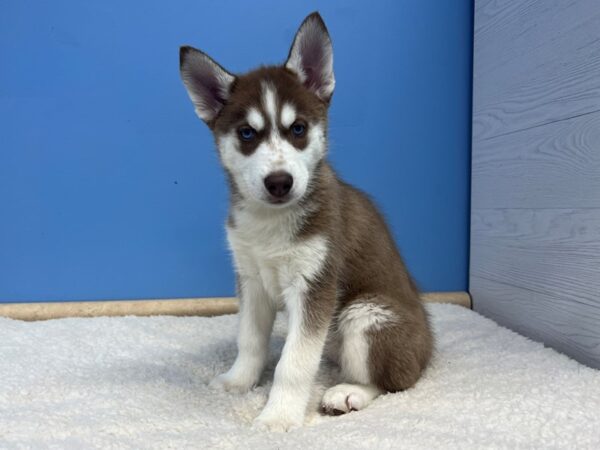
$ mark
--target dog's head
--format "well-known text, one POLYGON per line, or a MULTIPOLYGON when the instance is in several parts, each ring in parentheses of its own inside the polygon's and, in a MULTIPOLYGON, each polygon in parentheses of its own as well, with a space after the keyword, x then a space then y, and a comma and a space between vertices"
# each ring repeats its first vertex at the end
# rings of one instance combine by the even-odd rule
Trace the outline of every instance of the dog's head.
POLYGON ((324 157, 327 149, 327 109, 334 89, 333 58, 331 41, 324 23, 318 13, 313 13, 306 18, 298 30, 284 66, 262 67, 243 75, 233 75, 201 51, 188 46, 180 48, 180 69, 182 78, 197 114, 213 131, 221 160, 238 194, 245 200, 273 207, 283 207, 294 204, 308 192, 315 169, 324 157))

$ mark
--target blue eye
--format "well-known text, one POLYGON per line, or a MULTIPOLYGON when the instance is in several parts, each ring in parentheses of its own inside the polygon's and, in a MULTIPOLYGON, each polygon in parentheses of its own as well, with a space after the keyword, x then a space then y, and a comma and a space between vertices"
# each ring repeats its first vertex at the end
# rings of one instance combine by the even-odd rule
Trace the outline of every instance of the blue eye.
POLYGON ((303 135, 306 129, 305 125, 301 123, 295 123, 291 126, 291 130, 294 135, 294 136, 299 137, 303 135))
POLYGON ((241 139, 245 141, 250 141, 256 136, 256 132, 253 128, 246 126, 241 128, 240 128, 238 132, 241 139))

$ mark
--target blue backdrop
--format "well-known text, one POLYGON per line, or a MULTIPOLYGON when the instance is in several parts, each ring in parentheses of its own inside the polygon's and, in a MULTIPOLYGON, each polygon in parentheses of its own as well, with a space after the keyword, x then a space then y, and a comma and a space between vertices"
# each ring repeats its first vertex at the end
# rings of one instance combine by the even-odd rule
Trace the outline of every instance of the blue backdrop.
POLYGON ((344 178, 373 195, 385 213, 410 268, 424 291, 466 290, 468 265, 468 220, 472 30, 472 1, 466 0, 343 1, 175 1, 9 1, 2 2, 0 32, 0 301, 148 298, 233 295, 234 282, 223 229, 227 206, 226 186, 207 127, 196 118, 178 74, 178 46, 188 43, 204 50, 232 72, 244 71, 260 64, 284 61, 295 32, 306 13, 319 9, 333 37, 337 84, 331 109, 331 159, 344 178))

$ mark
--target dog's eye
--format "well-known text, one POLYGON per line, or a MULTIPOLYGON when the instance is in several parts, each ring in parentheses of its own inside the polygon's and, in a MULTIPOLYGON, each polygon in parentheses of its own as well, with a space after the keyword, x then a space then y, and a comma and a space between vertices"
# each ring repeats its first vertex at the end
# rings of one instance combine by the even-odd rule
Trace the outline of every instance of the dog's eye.
POLYGON ((256 135, 256 131, 252 128, 248 126, 243 126, 245 127, 241 127, 238 131, 238 133, 240 137, 243 141, 249 141, 253 140, 256 135))
POLYGON ((306 130, 306 126, 304 124, 296 122, 290 128, 294 136, 299 137, 300 137, 304 134, 306 130))

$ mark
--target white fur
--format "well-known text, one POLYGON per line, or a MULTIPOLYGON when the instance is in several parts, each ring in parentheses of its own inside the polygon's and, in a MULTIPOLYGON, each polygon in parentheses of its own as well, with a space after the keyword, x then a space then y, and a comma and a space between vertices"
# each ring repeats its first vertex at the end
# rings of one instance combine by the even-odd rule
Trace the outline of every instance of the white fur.
POLYGON ((369 354, 369 343, 365 332, 380 329, 387 324, 396 322, 397 318, 394 313, 377 304, 366 302, 352 304, 341 313, 338 322, 338 328, 341 335, 340 364, 344 380, 366 385, 371 383, 368 364, 369 354))
POLYGON ((282 108, 281 113, 281 123, 283 127, 288 128, 293 124, 296 119, 296 112, 295 107, 288 103, 285 103, 282 108))
MULTIPOLYGON (((272 387, 267 404, 255 422, 258 426, 280 431, 286 431, 294 427, 300 426, 303 422, 313 382, 318 369, 325 340, 326 332, 312 335, 308 334, 303 326, 304 308, 308 286, 301 274, 284 290, 283 296, 289 315, 289 330, 279 363, 276 368, 272 387)), ((311 272, 317 267, 311 261, 306 268, 311 272)))
POLYGON ((327 243, 324 237, 316 236, 297 243, 293 237, 296 232, 302 212, 291 209, 262 209, 254 206, 232 210, 236 228, 228 227, 227 234, 237 272, 242 279, 259 280, 269 302, 276 306, 285 303, 286 289, 291 288, 302 290, 307 289, 306 282, 312 280, 320 271, 327 252, 327 243))
POLYGON ((238 355, 235 362, 229 371, 215 378, 211 383, 211 387, 220 387, 229 391, 244 392, 250 389, 258 382, 265 365, 268 354, 268 343, 276 311, 274 305, 268 300, 268 296, 259 277, 253 277, 245 275, 240 275, 240 284, 239 288, 240 300, 240 324, 238 338, 238 355))
MULTIPOLYGON (((255 150, 251 155, 243 155, 239 149, 240 142, 236 132, 232 129, 229 133, 217 137, 217 144, 223 164, 232 175, 243 197, 250 202, 273 208, 276 208, 268 203, 269 195, 264 185, 264 179, 271 173, 277 171, 285 171, 293 177, 293 185, 289 195, 290 199, 284 206, 290 207, 305 194, 310 182, 311 176, 318 161, 322 159, 326 152, 326 142, 324 125, 317 122, 308 125, 308 145, 301 152, 280 135, 276 126, 272 126, 270 134, 255 150)), ((265 85, 263 99, 265 110, 270 121, 276 123, 276 93, 273 86, 265 85)))
MULTIPOLYGON (((249 108, 246 117, 248 124, 259 132, 271 124, 269 136, 265 136, 250 155, 240 152, 240 141, 235 129, 215 136, 222 163, 233 179, 241 198, 234 204, 231 213, 234 225, 226 228, 238 276, 241 301, 237 357, 230 370, 214 379, 211 385, 230 390, 244 391, 251 388, 259 379, 267 358, 268 342, 276 310, 281 304, 286 307, 289 317, 288 336, 275 372, 273 385, 267 404, 255 423, 270 429, 285 430, 302 424, 313 381, 317 371, 327 335, 327 328, 317 329, 306 326, 306 305, 311 283, 322 270, 329 249, 326 237, 318 235, 303 239, 296 238, 304 215, 311 213, 307 207, 300 208, 297 203, 307 193, 315 167, 326 154, 325 123, 308 123, 306 148, 299 150, 279 134, 278 119, 286 129, 294 123, 297 114, 293 104, 287 103, 282 105, 280 118, 277 114, 279 104, 275 86, 269 82, 263 82, 261 99, 264 115, 256 108, 249 108), (284 171, 293 177, 293 185, 286 202, 276 206, 271 203, 263 181, 270 173, 284 171)), ((335 83, 331 43, 324 27, 314 17, 305 22, 299 31, 286 66, 297 73, 301 80, 306 80, 308 72, 302 63, 316 56, 320 59, 317 76, 318 86, 310 86, 322 97, 330 97, 335 83), (305 48, 311 54, 302 54, 305 48)), ((202 53, 196 51, 189 66, 194 73, 183 67, 182 76, 199 116, 208 123, 217 116, 221 98, 210 97, 215 79, 222 98, 226 99, 234 78, 202 53), (198 75, 207 78, 208 86, 195 86, 198 75)))
MULTIPOLYGON (((239 278, 242 301, 238 344, 239 352, 235 362, 228 372, 216 378, 212 384, 230 390, 243 391, 249 389, 258 381, 267 357, 268 340, 276 308, 285 305, 289 315, 289 333, 275 373, 274 382, 267 404, 255 424, 271 429, 285 430, 302 424, 313 380, 319 366, 327 330, 308 333, 303 323, 305 303, 310 284, 322 269, 328 250, 327 240, 319 235, 300 241, 296 237, 304 215, 310 213, 306 208, 300 208, 295 204, 306 192, 316 165, 326 152, 324 125, 320 123, 308 124, 308 145, 301 152, 280 136, 277 125, 277 92, 271 84, 264 84, 262 100, 266 116, 261 118, 272 123, 270 135, 249 155, 243 155, 239 150, 239 139, 234 129, 216 139, 222 162, 232 176, 243 198, 231 211, 234 226, 227 229, 228 239, 239 278), (269 204, 264 179, 268 174, 282 169, 292 175, 294 182, 289 201, 282 207, 277 208, 269 204)), ((255 112, 250 110, 247 118, 251 126, 259 125, 255 112)), ((289 105, 284 111, 286 121, 296 114, 289 105)))
MULTIPOLYGON (((231 369, 212 383, 226 389, 247 390, 258 381, 267 357, 268 340, 276 308, 282 305, 286 307, 289 317, 288 335, 274 377, 273 386, 266 406, 255 422, 257 426, 278 430, 286 430, 302 424, 313 381, 318 369, 328 329, 309 331, 304 323, 306 299, 312 282, 322 269, 328 253, 328 244, 325 237, 318 235, 302 240, 296 238, 304 215, 311 213, 305 208, 299 208, 297 203, 307 191, 315 168, 326 152, 325 128, 323 123, 308 123, 308 144, 301 152, 280 135, 277 116, 278 100, 275 86, 264 82, 261 101, 266 116, 255 110, 248 111, 247 120, 252 127, 259 130, 270 121, 270 132, 249 156, 240 152, 240 142, 235 129, 217 137, 217 144, 223 164, 233 178, 242 198, 231 210, 234 225, 226 230, 240 282, 241 308, 237 358, 231 369), (286 171, 294 180, 289 201, 278 207, 271 205, 264 184, 265 177, 274 171, 286 171)), ((295 119, 296 113, 291 104, 284 104, 281 113, 281 123, 289 127, 295 119)))
POLYGON ((375 398, 385 392, 373 384, 369 371, 369 341, 366 335, 367 331, 376 331, 389 324, 398 322, 398 317, 391 311, 378 304, 367 302, 359 302, 351 305, 342 311, 338 319, 338 338, 341 343, 338 353, 342 377, 347 383, 339 384, 327 390, 322 398, 322 407, 328 412, 338 411, 345 412, 363 409, 375 398))
POLYGON ((277 120, 276 114, 277 108, 275 88, 268 83, 263 83, 263 105, 271 122, 272 128, 275 133, 277 129, 277 120))
POLYGON ((225 385, 221 380, 247 389, 257 381, 263 368, 266 357, 267 340, 264 334, 270 332, 275 308, 280 302, 286 307, 289 317, 289 332, 275 375, 268 403, 256 421, 257 425, 276 430, 285 430, 302 424, 313 380, 318 368, 327 331, 308 335, 303 325, 304 307, 310 282, 319 274, 327 255, 328 247, 326 239, 318 235, 299 242, 294 237, 300 218, 300 212, 294 209, 274 210, 251 206, 233 209, 235 227, 228 227, 228 238, 234 257, 234 261, 241 281, 243 301, 239 339, 239 354, 231 370, 217 379, 216 384, 225 385), (248 290, 248 279, 253 289, 248 290), (260 324, 249 323, 258 320, 260 324), (250 336, 253 332, 259 336, 250 336), (245 339, 251 342, 244 344, 245 339))
POLYGON ((250 108, 247 114, 247 121, 250 126, 256 131, 260 131, 264 128, 265 124, 264 118, 260 112, 255 108, 250 108))
POLYGON ((341 411, 346 413, 354 410, 358 411, 364 408, 374 399, 385 392, 372 384, 367 385, 351 384, 342 383, 332 387, 325 392, 322 401, 322 408, 327 412, 341 411))

